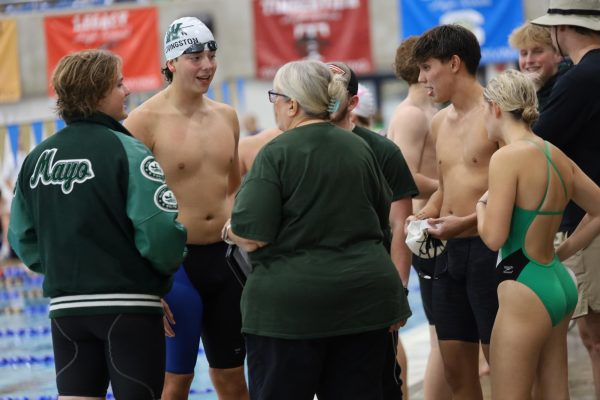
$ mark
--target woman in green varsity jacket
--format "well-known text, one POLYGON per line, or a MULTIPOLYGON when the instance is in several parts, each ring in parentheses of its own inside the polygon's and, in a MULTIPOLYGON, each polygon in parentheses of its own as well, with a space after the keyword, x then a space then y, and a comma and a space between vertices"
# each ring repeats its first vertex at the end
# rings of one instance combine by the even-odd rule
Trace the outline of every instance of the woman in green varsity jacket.
POLYGON ((59 396, 104 397, 110 380, 116 399, 158 399, 161 395, 165 361, 161 298, 170 288, 173 275, 185 255, 186 229, 177 222, 177 202, 165 183, 163 172, 149 150, 118 122, 126 117, 125 100, 129 92, 123 81, 120 58, 107 51, 89 50, 65 56, 59 63, 53 75, 53 85, 58 97, 57 112, 67 123, 66 127, 37 146, 25 160, 17 181, 8 238, 21 260, 32 270, 44 274, 44 295, 50 298, 50 314, 59 396))

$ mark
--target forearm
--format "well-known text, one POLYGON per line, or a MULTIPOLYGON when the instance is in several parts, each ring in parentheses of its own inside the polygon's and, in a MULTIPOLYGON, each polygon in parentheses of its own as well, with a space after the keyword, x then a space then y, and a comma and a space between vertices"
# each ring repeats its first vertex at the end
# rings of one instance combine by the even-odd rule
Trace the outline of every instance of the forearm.
POLYGON ((465 231, 473 228, 477 228, 477 213, 475 212, 466 216, 460 217, 461 224, 461 228, 460 232, 464 232, 465 231))
POLYGON ((409 281, 410 270, 412 259, 412 254, 405 243, 405 236, 404 231, 401 227, 394 230, 391 245, 391 258, 397 270, 403 286, 407 288, 409 281))
POLYGON ((412 257, 411 252, 405 243, 406 235, 404 228, 404 224, 406 220, 412 213, 412 200, 409 198, 403 198, 391 203, 389 220, 392 233, 392 238, 390 251, 392 260, 399 274, 401 280, 404 287, 407 287, 409 278, 412 257))
POLYGON ((558 257, 561 261, 570 257, 578 251, 588 246, 600 233, 600 216, 592 217, 588 214, 586 214, 572 235, 557 248, 556 253, 558 257))
POLYGON ((419 195, 415 198, 420 199, 426 199, 430 197, 438 188, 438 179, 433 179, 424 175, 420 173, 415 173, 413 176, 414 179, 419 191, 419 195))
POLYGON ((443 194, 441 187, 438 187, 437 189, 431 196, 426 204, 415 216, 418 219, 422 219, 435 218, 439 216, 442 204, 443 194))
POLYGON ((487 204, 483 201, 479 200, 476 205, 476 210, 477 228, 479 236, 486 245, 486 246, 490 247, 490 243, 488 243, 488 231, 486 231, 487 226, 486 225, 486 219, 485 217, 487 204))
POLYGON ((267 242, 249 239, 244 238, 239 236, 232 231, 230 222, 228 221, 223 229, 222 233, 222 237, 225 242, 229 243, 233 243, 247 252, 252 252, 267 245, 267 242))

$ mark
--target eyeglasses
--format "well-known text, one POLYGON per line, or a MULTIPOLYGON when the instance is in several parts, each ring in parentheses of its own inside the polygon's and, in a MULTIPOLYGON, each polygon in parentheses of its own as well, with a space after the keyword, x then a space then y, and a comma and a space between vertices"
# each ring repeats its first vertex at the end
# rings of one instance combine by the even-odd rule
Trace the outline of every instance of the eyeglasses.
POLYGON ((275 103, 277 96, 280 96, 285 98, 289 101, 290 97, 286 95, 279 93, 276 92, 272 90, 269 90, 268 93, 269 96, 269 100, 271 103, 275 103))
POLYGON ((202 43, 197 43, 192 45, 185 50, 183 54, 197 53, 202 52, 204 51, 205 47, 209 49, 208 50, 213 52, 217 50, 218 47, 216 41, 210 41, 202 43))

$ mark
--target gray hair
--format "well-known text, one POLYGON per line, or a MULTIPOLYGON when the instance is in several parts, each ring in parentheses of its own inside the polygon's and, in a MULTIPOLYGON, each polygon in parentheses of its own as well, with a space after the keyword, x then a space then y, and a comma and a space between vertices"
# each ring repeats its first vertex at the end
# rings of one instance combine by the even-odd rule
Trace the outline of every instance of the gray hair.
POLYGON ((328 119, 331 112, 335 112, 339 108, 340 104, 346 101, 348 93, 345 83, 341 75, 337 75, 332 73, 326 64, 319 61, 311 60, 302 60, 300 61, 293 61, 284 65, 277 71, 273 83, 275 90, 297 101, 305 114, 309 116, 328 119))

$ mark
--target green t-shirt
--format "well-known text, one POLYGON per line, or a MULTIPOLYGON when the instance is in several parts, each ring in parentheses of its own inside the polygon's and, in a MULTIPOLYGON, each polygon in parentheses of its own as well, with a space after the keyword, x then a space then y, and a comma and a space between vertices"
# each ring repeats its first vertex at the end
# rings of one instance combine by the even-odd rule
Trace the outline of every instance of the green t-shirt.
POLYGON ((388 227, 391 192, 372 152, 357 136, 326 122, 299 127, 286 132, 269 142, 258 154, 237 195, 232 216, 232 230, 241 237, 268 242, 266 246, 250 254, 254 269, 247 280, 241 300, 243 332, 263 336, 295 339, 323 337, 363 332, 384 328, 411 315, 397 272, 383 244, 383 230, 388 227))
POLYGON ((387 182, 392 190, 392 202, 404 198, 417 196, 419 193, 409 168, 398 146, 389 139, 361 126, 355 125, 353 132, 366 141, 373 152, 387 182))
MULTIPOLYGON (((409 168, 398 146, 387 138, 365 128, 355 125, 353 132, 366 141, 373 152, 386 180, 392 191, 392 203, 404 198, 417 196, 419 193, 409 168)), ((392 238, 392 233, 389 227, 384 230, 384 243, 388 251, 390 251, 392 238)))

